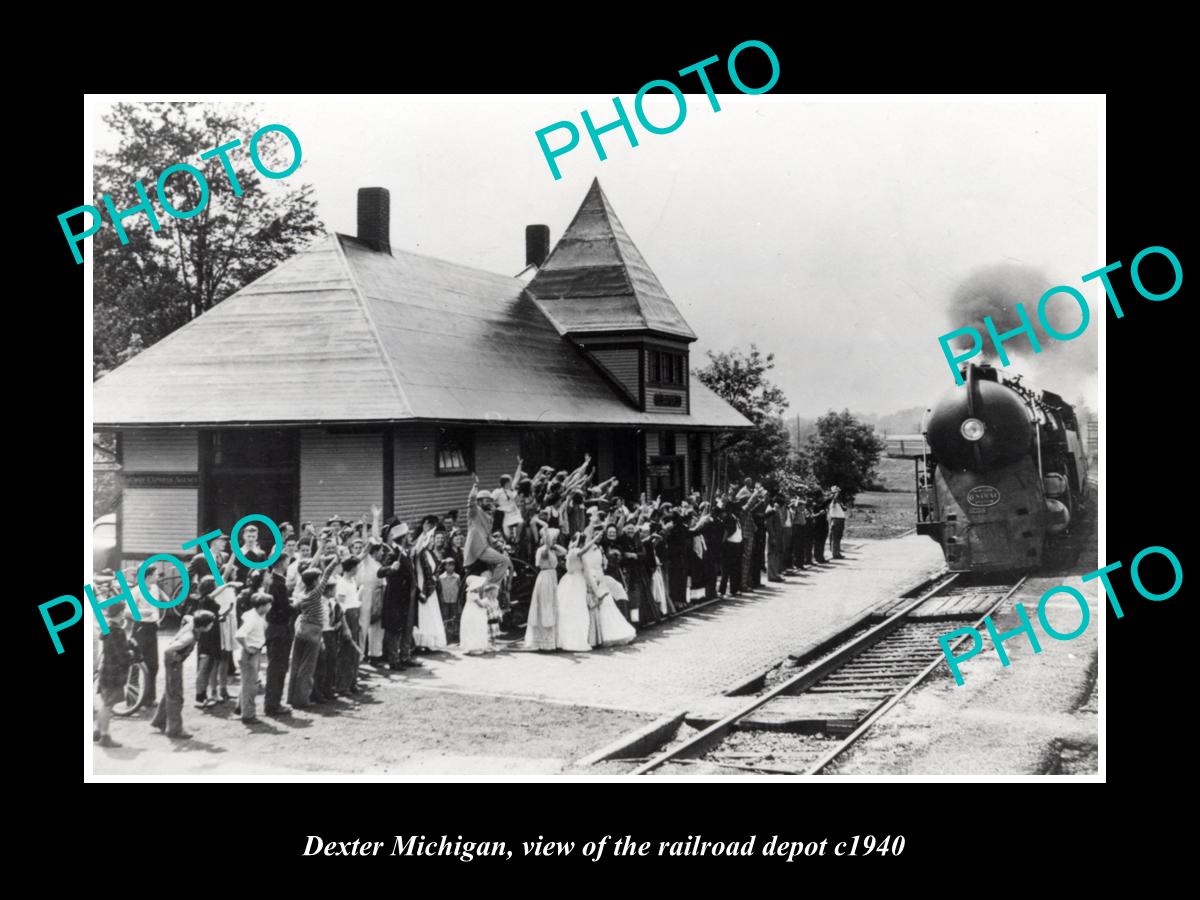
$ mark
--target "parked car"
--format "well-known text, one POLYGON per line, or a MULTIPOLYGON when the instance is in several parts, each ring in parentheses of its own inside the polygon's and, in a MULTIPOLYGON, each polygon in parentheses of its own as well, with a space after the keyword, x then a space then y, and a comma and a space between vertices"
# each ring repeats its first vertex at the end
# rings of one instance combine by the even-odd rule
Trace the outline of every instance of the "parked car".
POLYGON ((93 572, 99 572, 105 569, 115 569, 119 562, 119 554, 116 538, 116 529, 117 521, 116 514, 108 514, 95 519, 93 526, 93 572))

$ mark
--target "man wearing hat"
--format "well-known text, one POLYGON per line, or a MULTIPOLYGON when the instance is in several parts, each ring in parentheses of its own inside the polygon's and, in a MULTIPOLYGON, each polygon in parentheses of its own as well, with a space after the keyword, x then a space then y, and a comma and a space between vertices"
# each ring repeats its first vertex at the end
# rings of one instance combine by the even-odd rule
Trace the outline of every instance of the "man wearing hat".
MULTIPOLYGON (((803 569, 812 562, 811 553, 811 540, 809 536, 809 526, 806 505, 802 494, 798 497, 793 497, 790 502, 790 510, 793 524, 792 537, 792 550, 793 564, 796 569, 803 569)), ((805 490, 802 485, 801 491, 805 490)))
POLYGON ((409 524, 402 522, 392 527, 387 535, 394 557, 390 563, 381 567, 378 574, 384 583, 381 623, 384 631, 384 656, 392 670, 423 666, 420 662, 413 659, 413 631, 416 621, 416 603, 414 589, 414 567, 411 555, 411 534, 409 524))
POLYGON ((468 497, 468 525, 467 538, 464 550, 464 563, 467 568, 480 562, 489 569, 490 579, 493 584, 501 584, 511 567, 511 561, 507 555, 501 553, 491 546, 490 539, 494 510, 494 500, 490 494, 478 491, 478 476, 474 476, 474 483, 468 497))

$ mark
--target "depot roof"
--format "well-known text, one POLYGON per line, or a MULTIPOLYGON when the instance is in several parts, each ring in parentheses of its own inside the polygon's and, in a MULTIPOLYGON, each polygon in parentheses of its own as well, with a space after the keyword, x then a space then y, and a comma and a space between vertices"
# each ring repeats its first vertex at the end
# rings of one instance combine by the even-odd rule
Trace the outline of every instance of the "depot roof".
POLYGON ((694 342, 696 337, 636 247, 613 210, 598 181, 594 180, 577 214, 528 288, 541 309, 561 333, 572 334, 623 331, 653 331, 694 342))
MULTIPOLYGON (((326 236, 94 383, 94 422, 97 429, 165 425, 342 423, 420 420, 556 425, 649 426, 679 428, 745 428, 752 424, 692 376, 688 414, 636 410, 625 400, 562 334, 560 307, 541 308, 522 280, 400 250, 383 248, 341 234, 326 236)), ((621 253, 634 274, 641 265, 626 255, 631 244, 595 183, 575 222, 597 201, 603 217, 614 226, 611 248, 621 253)), ((635 300, 657 326, 674 327, 635 274, 635 300)), ((561 240, 552 257, 569 255, 561 240)))

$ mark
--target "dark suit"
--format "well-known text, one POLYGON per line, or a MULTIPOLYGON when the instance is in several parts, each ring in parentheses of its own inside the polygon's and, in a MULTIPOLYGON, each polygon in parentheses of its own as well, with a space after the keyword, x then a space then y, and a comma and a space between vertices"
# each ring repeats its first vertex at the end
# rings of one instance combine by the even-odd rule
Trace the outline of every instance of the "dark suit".
POLYGON ((826 507, 822 506, 812 514, 812 547, 815 560, 819 563, 825 563, 824 548, 828 534, 828 519, 826 507))
POLYGON ((806 513, 802 507, 796 507, 793 511, 792 546, 792 560, 795 567, 803 569, 806 564, 811 564, 811 541, 806 513))
POLYGON ((416 606, 414 595, 413 565, 406 549, 391 565, 381 568, 379 575, 385 582, 381 623, 384 630, 384 654, 390 664, 398 665, 411 659, 413 646, 412 631, 415 622, 416 606))
POLYGON ((267 669, 264 708, 267 715, 280 711, 291 652, 294 629, 294 615, 283 577, 273 576, 268 592, 272 597, 272 603, 266 614, 266 637, 267 669))
POLYGON ((703 562, 704 568, 705 599, 710 600, 716 598, 719 575, 726 531, 724 522, 721 518, 715 517, 703 528, 703 535, 705 539, 706 549, 703 562))
POLYGON ((768 581, 782 581, 781 568, 783 545, 783 515, 779 507, 772 507, 764 516, 768 581))

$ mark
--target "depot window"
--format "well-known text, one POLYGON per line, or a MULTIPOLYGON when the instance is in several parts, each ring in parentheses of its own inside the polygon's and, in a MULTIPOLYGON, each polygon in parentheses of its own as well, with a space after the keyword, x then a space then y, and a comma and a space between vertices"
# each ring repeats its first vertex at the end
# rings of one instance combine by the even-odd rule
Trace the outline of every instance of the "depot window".
POLYGON ((648 379, 651 383, 682 386, 686 384, 686 363, 684 354, 667 351, 651 350, 649 354, 649 366, 648 379))
POLYGON ((467 474, 474 469, 474 435, 469 429, 439 428, 436 450, 436 475, 446 475, 467 474))

